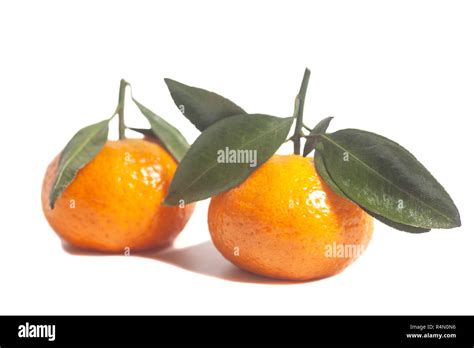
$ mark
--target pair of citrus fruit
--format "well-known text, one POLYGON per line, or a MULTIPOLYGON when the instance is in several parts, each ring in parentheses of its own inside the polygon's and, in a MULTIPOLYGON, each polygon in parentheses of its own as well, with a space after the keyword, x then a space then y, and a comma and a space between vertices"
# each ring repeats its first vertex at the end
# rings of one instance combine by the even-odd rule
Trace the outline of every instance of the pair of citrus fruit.
MULTIPOLYGON (((373 229, 373 219, 355 204, 336 194, 325 184, 315 170, 311 159, 295 155, 274 155, 239 186, 212 197, 208 213, 209 230, 214 244, 224 257, 243 269, 262 275, 281 279, 304 280, 323 278, 339 273, 360 255, 356 252, 349 255, 335 253, 336 247, 351 245, 359 246, 361 251, 370 241, 373 229)), ((108 141, 96 157, 79 171, 75 178, 58 199, 54 209, 49 208, 48 199, 57 168, 59 156, 54 159, 47 169, 42 190, 42 204, 44 213, 49 223, 61 238, 78 247, 106 252, 123 252, 126 248, 137 251, 169 245, 184 228, 194 209, 194 204, 179 206, 167 206, 162 204, 178 164, 170 154, 156 142, 145 139, 126 139, 117 141, 108 141)))

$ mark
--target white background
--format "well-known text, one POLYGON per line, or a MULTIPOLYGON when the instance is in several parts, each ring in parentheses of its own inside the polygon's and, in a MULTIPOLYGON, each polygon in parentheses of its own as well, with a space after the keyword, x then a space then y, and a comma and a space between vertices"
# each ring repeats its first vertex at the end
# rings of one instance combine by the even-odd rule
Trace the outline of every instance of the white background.
MULTIPOLYGON (((465 1, 171 1, 0 1, 0 116, 1 122, 0 217, 0 314, 474 314, 472 203, 472 148, 474 108, 474 3, 465 1), (110 116, 115 108, 119 81, 123 77, 133 84, 135 97, 178 127, 191 142, 199 134, 176 109, 162 80, 164 76, 219 92, 238 103, 248 111, 287 116, 293 112, 293 101, 306 65, 313 70, 305 109, 306 123, 313 125, 324 116, 335 115, 331 130, 353 127, 378 132, 403 144, 421 160, 448 190, 460 209, 463 227, 452 230, 440 230, 420 235, 406 234, 377 223, 372 243, 362 258, 338 276, 320 281, 297 284, 277 282, 244 273, 223 259, 209 242, 206 219, 207 203, 202 201, 173 248, 154 257, 82 255, 66 252, 42 215, 39 191, 46 166, 79 128, 110 116)), ((129 102, 127 109, 129 124, 145 125, 129 102)))

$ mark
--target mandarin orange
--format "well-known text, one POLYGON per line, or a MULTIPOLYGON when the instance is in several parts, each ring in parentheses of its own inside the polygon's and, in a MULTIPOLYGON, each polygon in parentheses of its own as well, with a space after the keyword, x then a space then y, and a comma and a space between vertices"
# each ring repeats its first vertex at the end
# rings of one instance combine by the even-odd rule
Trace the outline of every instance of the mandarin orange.
POLYGON ((165 196, 177 166, 176 162, 170 154, 156 142, 143 139, 126 139, 117 141, 108 141, 96 157, 79 171, 74 179, 57 200, 54 209, 50 209, 48 198, 58 168, 59 154, 47 168, 42 189, 42 204, 44 213, 49 223, 61 238, 77 247, 108 252, 120 252, 126 249, 133 250, 149 249, 170 244, 186 224, 192 213, 195 205, 165 206, 161 204, 165 196))
POLYGON ((208 223, 213 242, 222 255, 239 267, 254 273, 275 278, 291 280, 305 280, 323 278, 339 273, 360 255, 371 239, 373 228, 373 218, 352 202, 336 194, 325 184, 316 171, 311 159, 295 155, 275 155, 254 172, 239 186, 212 197, 208 213, 208 223))

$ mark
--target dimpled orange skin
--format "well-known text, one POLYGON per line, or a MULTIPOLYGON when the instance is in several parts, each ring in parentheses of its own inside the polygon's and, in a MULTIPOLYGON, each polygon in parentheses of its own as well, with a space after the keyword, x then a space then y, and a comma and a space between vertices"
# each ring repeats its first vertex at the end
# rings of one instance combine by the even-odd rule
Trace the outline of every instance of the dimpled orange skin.
POLYGON ((178 206, 165 206, 161 204, 166 194, 177 166, 176 161, 157 143, 142 139, 126 139, 118 141, 108 141, 96 157, 78 172, 76 177, 57 200, 53 211, 49 206, 49 193, 57 171, 59 154, 52 162, 47 169, 42 188, 42 207, 47 220, 60 237, 77 247, 107 252, 122 252, 128 248, 135 250, 149 249, 170 244, 185 226, 193 211, 195 205, 187 205, 182 208, 178 206))
POLYGON ((229 261, 250 272, 274 278, 289 280, 308 280, 328 277, 339 273, 357 258, 358 254, 350 251, 344 255, 350 257, 327 257, 336 255, 333 245, 358 245, 357 250, 363 250, 368 244, 371 238, 373 229, 373 219, 356 205, 332 192, 315 171, 312 159, 294 155, 283 156, 274 155, 239 186, 230 190, 219 194, 212 198, 208 213, 209 228, 213 242, 217 248, 229 261))

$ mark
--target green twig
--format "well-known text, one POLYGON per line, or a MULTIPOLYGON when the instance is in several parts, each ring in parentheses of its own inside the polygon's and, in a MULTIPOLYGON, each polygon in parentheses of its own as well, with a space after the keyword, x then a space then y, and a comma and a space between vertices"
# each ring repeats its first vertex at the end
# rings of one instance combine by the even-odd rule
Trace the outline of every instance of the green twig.
POLYGON ((129 85, 123 78, 120 82, 119 97, 119 99, 117 109, 117 113, 119 117, 119 138, 120 140, 125 139, 125 130, 126 128, 124 118, 124 103, 126 87, 129 85))
POLYGON ((294 147, 294 154, 300 155, 301 145, 301 136, 303 124, 303 115, 305 99, 307 89, 309 81, 310 73, 310 69, 306 68, 298 95, 296 96, 295 103, 294 116, 296 119, 295 129, 293 137, 294 147))

